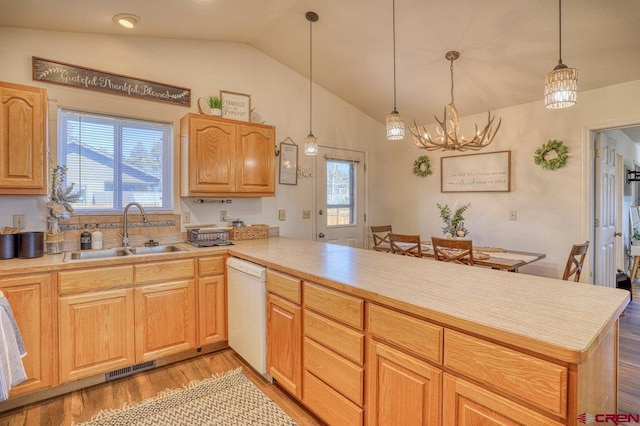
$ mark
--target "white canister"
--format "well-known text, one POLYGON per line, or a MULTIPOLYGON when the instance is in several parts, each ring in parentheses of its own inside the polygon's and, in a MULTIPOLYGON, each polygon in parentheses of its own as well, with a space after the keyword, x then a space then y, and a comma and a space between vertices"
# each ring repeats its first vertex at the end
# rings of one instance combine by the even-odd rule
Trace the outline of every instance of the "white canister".
POLYGON ((91 236, 91 249, 102 249, 103 247, 103 239, 102 232, 98 229, 92 233, 91 236))

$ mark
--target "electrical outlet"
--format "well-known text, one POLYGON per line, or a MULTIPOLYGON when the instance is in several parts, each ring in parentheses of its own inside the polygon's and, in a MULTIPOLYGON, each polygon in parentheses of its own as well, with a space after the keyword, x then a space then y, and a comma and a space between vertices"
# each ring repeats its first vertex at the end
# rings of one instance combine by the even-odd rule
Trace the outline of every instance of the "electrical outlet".
POLYGON ((13 226, 22 229, 26 229, 26 215, 24 214, 15 214, 17 215, 13 215, 13 226))
POLYGON ((280 209, 279 212, 279 220, 284 221, 286 218, 286 211, 284 209, 280 209))
POLYGON ((310 210, 303 210, 302 213, 302 219, 310 219, 310 210))
POLYGON ((512 221, 516 221, 517 217, 517 211, 513 210, 511 211, 510 212, 510 220, 512 221))
POLYGON ((191 222, 191 216, 189 211, 186 211, 182 212, 182 220, 183 224, 187 224, 191 222))
POLYGON ((222 210, 221 212, 220 210, 220 221, 222 222, 227 221, 225 220, 227 216, 227 212, 226 210, 222 210))

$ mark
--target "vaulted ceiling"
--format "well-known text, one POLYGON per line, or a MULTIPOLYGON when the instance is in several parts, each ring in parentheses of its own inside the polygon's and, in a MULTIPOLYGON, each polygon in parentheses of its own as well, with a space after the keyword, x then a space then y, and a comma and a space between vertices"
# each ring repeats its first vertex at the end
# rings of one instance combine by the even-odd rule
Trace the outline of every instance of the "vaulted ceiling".
MULTIPOLYGON (((393 105, 392 0, 157 0, 153 1, 109 0, 94 1, 62 0, 0 0, 0 26, 146 37, 225 41, 249 44, 303 75, 309 76, 309 24, 304 15, 309 10, 317 12, 320 18, 313 28, 313 81, 382 123, 393 105), (112 17, 119 13, 132 13, 143 18, 133 30, 126 30, 113 22, 112 17)), ((448 0, 439 2, 423 0, 396 0, 397 103, 407 122, 431 123, 434 114, 441 115, 450 98, 449 62, 443 57, 448 50, 458 50, 462 57, 455 63, 455 101, 461 116, 541 100, 544 77, 558 62, 558 0, 448 0)), ((564 0, 562 6, 562 54, 564 63, 579 70, 579 92, 640 78, 640 0, 564 0)))

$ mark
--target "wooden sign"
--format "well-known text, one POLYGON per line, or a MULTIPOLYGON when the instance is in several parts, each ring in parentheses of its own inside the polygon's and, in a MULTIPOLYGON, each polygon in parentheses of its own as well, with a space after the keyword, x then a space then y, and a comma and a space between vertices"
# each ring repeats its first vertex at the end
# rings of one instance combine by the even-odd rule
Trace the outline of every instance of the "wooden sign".
POLYGON ((171 86, 151 81, 129 77, 64 63, 36 57, 32 57, 33 79, 62 85, 126 96, 161 102, 177 104, 190 107, 191 103, 190 89, 175 86, 171 86))
POLYGON ((441 157, 441 192, 510 192, 510 151, 499 151, 497 152, 446 157, 441 157))

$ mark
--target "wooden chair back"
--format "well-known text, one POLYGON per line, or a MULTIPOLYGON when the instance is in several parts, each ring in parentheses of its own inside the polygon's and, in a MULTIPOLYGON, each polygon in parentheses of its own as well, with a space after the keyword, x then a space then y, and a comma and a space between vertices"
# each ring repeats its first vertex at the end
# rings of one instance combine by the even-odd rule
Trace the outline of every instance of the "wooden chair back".
POLYGON ((572 280, 575 282, 579 281, 584 262, 589 245, 589 241, 582 244, 574 244, 572 248, 568 259, 565 268, 562 279, 567 281, 572 280))
POLYGON ((391 245, 389 239, 389 235, 392 231, 392 225, 385 225, 383 226, 370 226, 373 238, 374 245, 373 249, 377 251, 388 252, 392 253, 391 245))
POLYGON ((473 253, 472 240, 447 239, 436 237, 432 237, 432 244, 436 260, 474 266, 473 253))
POLYGON ((412 235, 396 234, 390 233, 389 237, 392 253, 402 255, 417 257, 422 257, 422 251, 420 237, 419 235, 412 235))

